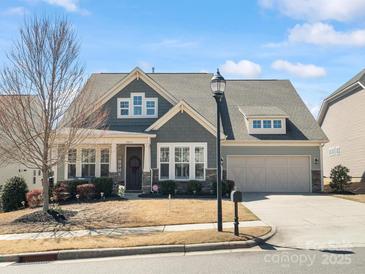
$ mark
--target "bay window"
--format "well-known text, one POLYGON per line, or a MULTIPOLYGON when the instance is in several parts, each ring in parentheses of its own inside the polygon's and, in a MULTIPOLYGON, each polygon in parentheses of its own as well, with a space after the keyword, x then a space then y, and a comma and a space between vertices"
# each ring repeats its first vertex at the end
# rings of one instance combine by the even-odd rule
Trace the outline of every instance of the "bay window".
POLYGON ((96 153, 95 149, 82 149, 81 165, 82 177, 86 178, 87 177, 95 177, 95 167, 96 157, 96 153))

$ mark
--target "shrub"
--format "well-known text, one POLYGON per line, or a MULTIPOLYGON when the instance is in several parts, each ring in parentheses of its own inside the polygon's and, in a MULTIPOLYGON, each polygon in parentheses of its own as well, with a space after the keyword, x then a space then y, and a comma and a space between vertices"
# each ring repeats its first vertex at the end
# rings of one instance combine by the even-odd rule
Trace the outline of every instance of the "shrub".
POLYGON ((95 185, 95 190, 98 196, 99 195, 100 197, 100 193, 103 192, 105 197, 109 197, 112 195, 113 189, 113 179, 109 177, 102 177, 98 178, 95 178, 91 183, 95 185))
POLYGON ((199 181, 191 180, 193 181, 189 181, 188 184, 187 189, 189 194, 200 194, 202 189, 202 185, 200 181, 199 181))
POLYGON ((57 202, 61 201, 65 201, 71 198, 71 194, 68 191, 68 187, 67 183, 63 182, 61 182, 54 187, 53 192, 53 199, 57 202))
POLYGON ((43 200, 42 195, 42 190, 40 189, 34 189, 26 194, 26 196, 27 202, 29 207, 33 208, 37 207, 41 205, 43 200))
MULTIPOLYGON (((222 183, 222 196, 225 196, 226 194, 230 195, 231 192, 234 188, 234 181, 230 180, 223 180, 222 183)), ((213 183, 212 181, 212 189, 214 194, 218 193, 217 192, 217 184, 215 180, 213 183)))
POLYGON ((80 199, 85 199, 89 200, 93 198, 94 197, 96 192, 95 189, 95 185, 91 184, 82 184, 77 186, 77 194, 80 195, 80 199))
POLYGON ((77 193, 77 186, 84 184, 88 184, 89 182, 88 180, 84 180, 76 179, 77 180, 62 181, 57 183, 55 187, 56 188, 60 186, 62 184, 67 188, 67 192, 68 192, 71 198, 75 198, 75 197, 77 193))
POLYGON ((331 178, 330 187, 336 191, 334 192, 339 192, 341 193, 345 191, 345 187, 348 186, 351 180, 351 176, 348 175, 349 171, 350 170, 346 167, 341 165, 337 165, 331 170, 330 177, 331 178))
POLYGON ((175 181, 172 181, 168 180, 166 181, 160 181, 159 184, 160 185, 159 190, 162 194, 166 195, 171 194, 171 195, 175 194, 176 185, 175 181))
POLYGON ((3 193, 1 197, 2 201, 3 210, 7 212, 8 211, 16 210, 23 207, 22 201, 26 201, 26 194, 28 190, 27 186, 23 178, 15 176, 7 180, 3 188, 3 193))

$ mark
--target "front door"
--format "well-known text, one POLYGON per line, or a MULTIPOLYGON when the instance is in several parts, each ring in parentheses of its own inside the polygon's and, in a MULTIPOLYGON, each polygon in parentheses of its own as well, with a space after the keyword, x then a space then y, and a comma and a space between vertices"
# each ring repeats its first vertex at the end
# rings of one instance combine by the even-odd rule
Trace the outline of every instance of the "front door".
POLYGON ((127 147, 126 160, 126 190, 141 190, 142 184, 142 147, 127 147))

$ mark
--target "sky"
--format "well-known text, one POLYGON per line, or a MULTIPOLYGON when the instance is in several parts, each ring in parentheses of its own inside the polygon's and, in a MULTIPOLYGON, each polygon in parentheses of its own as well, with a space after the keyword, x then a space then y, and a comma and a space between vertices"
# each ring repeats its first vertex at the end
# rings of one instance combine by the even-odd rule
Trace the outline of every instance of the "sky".
POLYGON ((236 0, 217 1, 185 0, 173 1, 123 0, 0 0, 0 67, 6 62, 6 52, 10 50, 13 42, 18 38, 18 31, 26 18, 33 15, 44 16, 66 16, 75 27, 81 44, 81 61, 85 66, 88 75, 95 72, 128 72, 137 66, 149 73, 154 66, 157 72, 214 72, 218 67, 226 79, 290 79, 311 112, 316 116, 319 110, 322 100, 337 88, 365 67, 365 18, 363 14, 365 7, 365 0, 236 0))

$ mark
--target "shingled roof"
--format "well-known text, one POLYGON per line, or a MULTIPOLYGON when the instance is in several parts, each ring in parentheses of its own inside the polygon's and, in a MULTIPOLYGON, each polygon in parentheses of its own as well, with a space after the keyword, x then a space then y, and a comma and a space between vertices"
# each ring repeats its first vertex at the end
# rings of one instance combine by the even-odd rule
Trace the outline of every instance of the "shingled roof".
MULTIPOLYGON (((222 122, 224 131, 228 139, 235 140, 308 140, 323 141, 327 139, 325 135, 301 99, 292 85, 289 80, 227 80, 225 93, 225 97, 222 103, 223 107, 222 122), (272 110, 279 111, 287 115, 287 134, 279 135, 252 135, 248 134, 244 116, 239 109, 244 107, 254 108, 268 111, 272 110)), ((196 110, 211 123, 215 126, 216 120, 216 109, 215 102, 212 98, 210 87, 210 80, 213 74, 207 73, 146 73, 146 75, 152 79, 179 101, 183 100, 196 110)), ((96 73, 91 76, 85 88, 84 92, 88 92, 96 100, 101 97, 112 88, 121 80, 129 74, 126 73, 96 73)))

